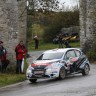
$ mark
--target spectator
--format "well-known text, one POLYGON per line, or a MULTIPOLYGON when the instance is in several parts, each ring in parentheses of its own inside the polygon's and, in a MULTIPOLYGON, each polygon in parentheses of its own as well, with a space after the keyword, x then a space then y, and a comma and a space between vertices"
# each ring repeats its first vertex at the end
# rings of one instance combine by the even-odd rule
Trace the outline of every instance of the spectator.
POLYGON ((38 49, 39 40, 38 36, 34 36, 33 40, 35 41, 35 49, 38 49))
POLYGON ((6 60, 6 56, 7 52, 5 48, 3 47, 3 43, 4 42, 0 41, 0 59, 1 67, 0 65, 1 69, 1 72, 5 72, 3 71, 6 70, 7 65, 6 60))
POLYGON ((16 74, 23 73, 24 66, 22 70, 22 68, 23 64, 22 66, 22 61, 24 64, 24 59, 26 55, 27 50, 26 49, 23 43, 23 41, 20 41, 18 45, 17 45, 15 49, 17 62, 16 67, 16 74))
POLYGON ((71 46, 70 46, 68 41, 65 41, 64 43, 66 48, 71 48, 71 46))
POLYGON ((58 37, 59 48, 63 48, 63 42, 62 40, 63 38, 61 33, 58 37))

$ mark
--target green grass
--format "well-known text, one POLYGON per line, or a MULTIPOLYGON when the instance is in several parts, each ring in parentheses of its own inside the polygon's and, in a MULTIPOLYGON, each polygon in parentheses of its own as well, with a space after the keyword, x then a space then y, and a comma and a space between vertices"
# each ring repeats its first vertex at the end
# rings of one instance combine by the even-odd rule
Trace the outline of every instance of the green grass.
POLYGON ((4 74, 0 73, 0 87, 1 87, 12 84, 19 82, 24 81, 26 78, 25 74, 6 74, 8 73, 4 74))
MULTIPOLYGON (((26 81, 26 75, 24 74, 17 74, 15 73, 16 67, 17 66, 8 66, 7 71, 6 69, 6 73, 0 73, 0 87, 1 87, 12 84, 24 81, 25 79, 26 81)), ((28 66, 26 62, 26 59, 25 61, 24 68, 24 72, 26 72, 27 66, 28 66)))
MULTIPOLYGON (((57 48, 60 46, 58 44, 48 43, 40 43, 39 46, 39 48, 37 49, 36 50, 46 50, 57 48)), ((34 48, 34 42, 32 42, 28 44, 28 50, 31 51, 35 50, 34 48)), ((72 42, 70 43, 69 44, 73 47, 80 47, 80 42, 72 42)), ((65 46, 64 45, 64 47, 65 47, 65 46)))

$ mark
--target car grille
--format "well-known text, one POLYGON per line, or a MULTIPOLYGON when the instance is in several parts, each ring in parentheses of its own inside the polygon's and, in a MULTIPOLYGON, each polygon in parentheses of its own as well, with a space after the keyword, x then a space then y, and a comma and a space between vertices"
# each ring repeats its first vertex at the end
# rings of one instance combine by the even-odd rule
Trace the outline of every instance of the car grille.
POLYGON ((38 66, 35 66, 34 69, 36 70, 37 68, 37 70, 41 69, 41 70, 45 69, 46 66, 42 65, 38 66))
POLYGON ((41 65, 39 66, 34 66, 34 70, 32 70, 32 73, 36 76, 40 76, 38 75, 42 76, 45 75, 45 70, 46 72, 45 67, 47 66, 41 65))
POLYGON ((32 72, 36 75, 44 75, 45 71, 46 70, 35 70, 32 72))

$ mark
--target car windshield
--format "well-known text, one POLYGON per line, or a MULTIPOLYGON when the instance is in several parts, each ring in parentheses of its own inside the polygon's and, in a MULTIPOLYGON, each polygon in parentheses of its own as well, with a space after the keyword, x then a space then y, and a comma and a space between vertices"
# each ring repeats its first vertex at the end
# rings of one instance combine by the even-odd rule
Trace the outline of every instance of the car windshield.
POLYGON ((62 52, 58 52, 56 53, 45 53, 38 57, 37 60, 48 60, 57 59, 61 59, 64 53, 62 52))

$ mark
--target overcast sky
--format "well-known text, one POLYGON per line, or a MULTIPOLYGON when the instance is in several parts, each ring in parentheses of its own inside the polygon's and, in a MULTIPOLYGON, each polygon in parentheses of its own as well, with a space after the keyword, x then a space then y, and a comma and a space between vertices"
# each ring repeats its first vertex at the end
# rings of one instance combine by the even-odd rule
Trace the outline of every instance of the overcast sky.
POLYGON ((79 0, 59 0, 60 4, 64 2, 65 2, 64 5, 71 6, 77 5, 77 2, 75 2, 79 0))

